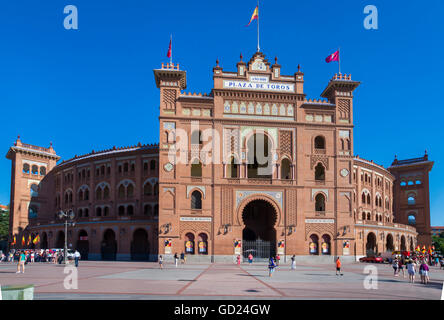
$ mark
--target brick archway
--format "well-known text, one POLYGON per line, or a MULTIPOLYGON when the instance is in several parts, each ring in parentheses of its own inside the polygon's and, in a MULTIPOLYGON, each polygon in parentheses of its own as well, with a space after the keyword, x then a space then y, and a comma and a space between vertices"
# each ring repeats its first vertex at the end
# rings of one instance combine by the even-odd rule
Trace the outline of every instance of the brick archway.
POLYGON ((250 203, 257 200, 262 200, 267 202, 273 207, 277 217, 276 222, 274 226, 275 227, 279 226, 282 218, 281 215, 281 209, 280 207, 270 196, 263 194, 258 193, 250 196, 246 198, 242 201, 238 207, 237 211, 236 218, 237 225, 244 227, 245 227, 244 221, 243 220, 242 215, 246 206, 250 203))

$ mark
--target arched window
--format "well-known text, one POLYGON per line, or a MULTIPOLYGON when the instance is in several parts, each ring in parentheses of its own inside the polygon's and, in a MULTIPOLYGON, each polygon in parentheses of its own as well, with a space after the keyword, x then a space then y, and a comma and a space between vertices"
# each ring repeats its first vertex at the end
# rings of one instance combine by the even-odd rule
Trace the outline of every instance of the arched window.
POLYGON ((33 174, 37 175, 38 173, 38 166, 37 165, 33 165, 32 168, 32 172, 31 170, 32 174, 33 174))
POLYGON ((315 211, 320 212, 324 212, 325 210, 325 199, 324 195, 319 193, 319 194, 316 195, 315 200, 315 211))
POLYGON ((191 144, 194 145, 201 145, 202 143, 202 134, 200 130, 196 130, 192 132, 191 139, 191 144))
POLYGON ((123 184, 122 183, 119 187, 118 192, 119 198, 123 199, 125 196, 125 188, 123 184))
POLYGON ((325 141, 324 137, 320 136, 317 136, 314 141, 315 149, 325 149, 325 141))
POLYGON ((32 184, 30 188, 30 196, 33 197, 38 197, 38 185, 36 184, 32 184))
POLYGON ((291 164, 289 159, 286 158, 282 160, 281 165, 281 179, 291 179, 291 164))
POLYGON ((125 212, 125 207, 123 206, 119 206, 118 209, 118 215, 120 216, 124 216, 125 212))
POLYGON ((109 197, 110 190, 108 186, 105 186, 103 190, 103 197, 104 199, 108 199, 109 197))
POLYGON ((200 161, 196 160, 191 164, 191 176, 194 177, 202 177, 202 165, 200 161))
POLYGON ((80 219, 83 215, 83 210, 82 209, 78 209, 78 214, 77 214, 80 219))
POLYGON ((152 171, 156 169, 156 161, 155 160, 151 160, 150 163, 150 170, 152 171))
POLYGON ((89 216, 89 209, 85 208, 84 211, 84 216, 87 217, 89 216))
POLYGON ((416 225, 416 219, 415 215, 411 214, 408 217, 408 224, 414 226, 416 225))
POLYGON ((25 173, 29 173, 30 172, 30 168, 29 164, 26 164, 26 162, 23 166, 23 172, 25 173))
POLYGON ((237 159, 233 156, 232 158, 231 156, 230 162, 227 167, 227 177, 230 178, 237 178, 238 176, 238 164, 237 159))
POLYGON ((367 204, 371 204, 371 199, 370 194, 367 194, 367 204))
POLYGON ((198 191, 196 190, 192 192, 191 197, 191 209, 202 209, 202 194, 198 191))
POLYGON ((101 200, 102 198, 102 190, 99 186, 96 191, 96 200, 101 200))
POLYGON ((152 194, 152 186, 150 182, 146 182, 144 186, 144 195, 151 196, 152 194))
POLYGON ((134 186, 131 184, 129 184, 127 188, 127 198, 129 198, 133 197, 134 193, 134 186))
POLYGON ((315 180, 318 181, 325 181, 325 170, 324 166, 320 163, 318 163, 318 164, 315 168, 315 180))
POLYGON ((40 167, 40 174, 41 176, 45 176, 46 174, 46 168, 44 167, 40 167))
POLYGON ((96 215, 97 217, 101 217, 102 215, 102 208, 101 207, 97 207, 96 210, 96 215))
POLYGON ((144 215, 147 216, 151 216, 152 214, 152 208, 150 204, 146 204, 144 207, 144 215))
POLYGON ((109 216, 109 207, 105 207, 103 211, 103 215, 105 216, 109 216))
POLYGON ((261 178, 272 179, 272 142, 267 134, 261 133, 256 133, 249 138, 246 144, 247 150, 247 174, 248 178, 261 178))
POLYGON ((362 197, 361 201, 362 199, 362 204, 366 204, 366 198, 365 193, 362 193, 362 197))
POLYGON ((319 250, 318 245, 319 239, 317 235, 314 234, 310 236, 309 253, 312 255, 317 255, 319 254, 319 250))
POLYGON ((366 220, 366 214, 364 211, 362 214, 362 220, 366 220))
POLYGON ((127 215, 130 216, 134 215, 134 207, 131 205, 130 204, 127 208, 127 215))
POLYGON ((86 189, 84 193, 84 200, 89 200, 89 189, 86 189))
POLYGON ((408 205, 415 205, 416 203, 416 199, 414 194, 409 194, 408 197, 408 205))
POLYGON ((367 220, 371 220, 371 214, 369 211, 367 214, 367 220))
POLYGON ((78 193, 78 197, 79 201, 83 201, 83 190, 80 190, 78 193))

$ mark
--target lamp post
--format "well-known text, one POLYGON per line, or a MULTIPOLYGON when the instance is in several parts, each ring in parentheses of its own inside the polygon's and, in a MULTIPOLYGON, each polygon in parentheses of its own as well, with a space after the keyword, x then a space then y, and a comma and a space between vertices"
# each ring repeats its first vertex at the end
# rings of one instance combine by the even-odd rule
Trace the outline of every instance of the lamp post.
POLYGON ((64 253, 64 263, 66 266, 67 262, 67 231, 68 225, 69 225, 74 227, 76 223, 71 221, 75 218, 75 214, 71 208, 70 210, 66 211, 66 212, 61 210, 58 214, 59 219, 65 219, 65 234, 64 253), (70 220, 70 222, 67 221, 70 220))

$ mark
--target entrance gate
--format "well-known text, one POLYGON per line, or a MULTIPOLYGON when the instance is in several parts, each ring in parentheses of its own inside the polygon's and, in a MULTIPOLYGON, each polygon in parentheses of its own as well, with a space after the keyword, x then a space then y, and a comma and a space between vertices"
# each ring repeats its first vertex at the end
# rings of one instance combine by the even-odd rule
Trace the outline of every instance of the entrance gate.
POLYGON ((246 260, 251 252, 253 256, 253 261, 268 261, 269 258, 276 255, 276 243, 271 241, 264 241, 259 239, 254 241, 243 241, 243 256, 246 260))

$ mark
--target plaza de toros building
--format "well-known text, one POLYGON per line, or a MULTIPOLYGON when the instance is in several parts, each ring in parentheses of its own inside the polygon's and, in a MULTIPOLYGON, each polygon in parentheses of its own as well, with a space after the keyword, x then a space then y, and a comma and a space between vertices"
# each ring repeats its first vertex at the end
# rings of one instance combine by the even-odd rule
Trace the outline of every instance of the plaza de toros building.
POLYGON ((218 61, 213 70, 214 87, 209 94, 186 94, 186 72, 173 63, 154 70, 156 84, 160 91, 159 121, 160 125, 159 145, 140 145, 95 152, 55 164, 59 159, 52 147, 45 148, 24 144, 18 139, 6 155, 12 162, 11 205, 11 242, 15 234, 17 241, 15 247, 22 247, 21 239, 39 235, 41 240, 36 246, 43 248, 63 248, 65 234, 63 222, 57 218, 57 212, 73 210, 75 225, 68 227, 68 242, 92 259, 156 260, 159 253, 169 258, 176 253, 185 252, 190 260, 231 261, 238 254, 265 258, 276 254, 330 261, 336 255, 350 261, 362 256, 396 250, 412 250, 418 245, 430 245, 431 239, 428 174, 434 164, 425 156, 417 159, 397 160, 387 169, 377 164, 354 155, 353 122, 353 91, 361 84, 345 74, 336 74, 328 83, 319 100, 308 99, 304 93, 304 74, 300 68, 293 75, 283 75, 277 60, 272 65, 261 52, 256 52, 247 63, 241 57, 234 71, 224 71, 218 61))

